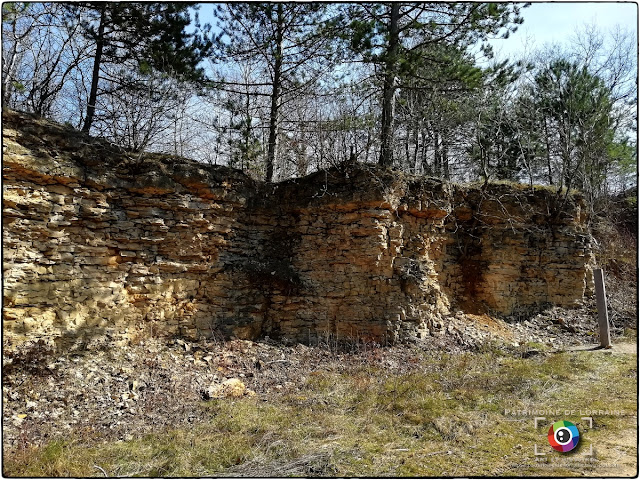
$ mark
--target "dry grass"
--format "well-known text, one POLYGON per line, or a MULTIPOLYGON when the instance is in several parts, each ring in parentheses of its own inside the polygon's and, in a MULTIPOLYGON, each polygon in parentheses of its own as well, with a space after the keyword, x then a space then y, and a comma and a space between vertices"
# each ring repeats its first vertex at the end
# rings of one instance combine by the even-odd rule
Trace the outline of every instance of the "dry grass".
MULTIPOLYGON (((161 433, 144 435, 129 441, 101 442, 81 432, 54 440, 44 446, 5 453, 3 474, 10 476, 187 476, 506 476, 591 475, 600 471, 588 466, 547 468, 536 463, 532 445, 546 445, 545 429, 533 429, 533 416, 513 417, 504 411, 538 408, 566 410, 624 410, 625 416, 597 415, 595 428, 585 433, 585 442, 604 445, 631 429, 635 436, 637 385, 636 356, 590 352, 544 353, 524 360, 489 348, 486 352, 455 354, 424 352, 416 356, 411 369, 401 372, 377 363, 353 362, 307 372, 295 388, 282 393, 241 399, 201 402, 202 418, 190 428, 169 426, 161 433)), ((600 461, 614 461, 619 451, 609 448, 596 451, 600 461)), ((599 474, 616 475, 616 470, 599 474)))

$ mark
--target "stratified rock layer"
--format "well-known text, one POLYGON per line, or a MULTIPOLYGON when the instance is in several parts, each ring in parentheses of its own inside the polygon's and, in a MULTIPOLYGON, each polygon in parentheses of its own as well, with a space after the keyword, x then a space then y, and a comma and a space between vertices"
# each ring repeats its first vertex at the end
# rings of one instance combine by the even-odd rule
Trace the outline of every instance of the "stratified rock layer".
POLYGON ((453 310, 506 315, 531 313, 548 304, 572 305, 590 294, 592 254, 582 201, 577 195, 559 196, 550 190, 502 185, 464 187, 367 166, 344 167, 277 184, 262 184, 233 169, 203 165, 183 159, 149 154, 138 157, 54 123, 7 111, 3 118, 3 208, 4 338, 8 347, 39 338, 65 345, 98 342, 122 343, 147 336, 166 335, 254 338, 266 335, 303 342, 350 337, 387 343, 440 331, 443 317, 453 310))

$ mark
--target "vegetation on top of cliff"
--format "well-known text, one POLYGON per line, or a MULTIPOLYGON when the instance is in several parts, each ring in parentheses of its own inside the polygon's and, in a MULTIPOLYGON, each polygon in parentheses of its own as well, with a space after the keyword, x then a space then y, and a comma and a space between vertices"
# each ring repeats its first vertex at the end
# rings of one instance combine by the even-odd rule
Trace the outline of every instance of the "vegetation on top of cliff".
POLYGON ((17 112, 5 109, 2 114, 3 124, 4 161, 13 163, 22 168, 29 168, 38 174, 87 180, 104 187, 141 188, 145 186, 156 187, 161 192, 168 193, 175 190, 191 190, 195 193, 204 186, 229 188, 233 185, 236 190, 256 191, 255 181, 236 169, 220 165, 208 165, 173 155, 149 152, 136 152, 122 148, 106 139, 93 137, 67 125, 63 125, 22 112, 17 112))
MULTIPOLYGON (((535 187, 509 182, 472 183, 455 185, 443 179, 413 174, 389 167, 348 162, 298 178, 287 180, 274 184, 254 180, 237 169, 219 165, 208 165, 173 155, 150 152, 136 152, 122 148, 105 139, 92 137, 67 125, 62 125, 25 113, 3 110, 3 135, 5 139, 5 153, 14 154, 5 159, 11 162, 17 161, 23 167, 30 166, 37 173, 88 179, 105 187, 143 188, 147 186, 157 193, 168 193, 174 190, 192 189, 195 194, 205 186, 234 189, 250 198, 253 206, 278 207, 273 200, 303 207, 312 203, 333 204, 356 202, 378 202, 384 198, 390 209, 407 208, 418 199, 428 200, 431 207, 448 210, 455 199, 468 194, 475 195, 481 190, 493 198, 520 197, 525 194, 521 201, 552 201, 554 190, 548 187, 535 187)), ((581 202, 578 192, 570 192, 569 204, 581 202)))
POLYGON ((547 184, 557 190, 577 188, 586 196, 588 207, 635 184, 637 145, 636 33, 619 28, 606 32, 591 24, 577 29, 569 44, 529 49, 507 61, 496 60, 488 41, 509 37, 528 16, 527 4, 497 3, 364 3, 218 4, 207 13, 214 26, 199 21, 197 4, 115 3, 6 2, 2 8, 2 105, 65 122, 137 152, 149 150, 195 159, 203 163, 237 167, 252 176, 269 182, 298 177, 348 162, 391 166, 401 171, 459 182, 505 180, 547 184))

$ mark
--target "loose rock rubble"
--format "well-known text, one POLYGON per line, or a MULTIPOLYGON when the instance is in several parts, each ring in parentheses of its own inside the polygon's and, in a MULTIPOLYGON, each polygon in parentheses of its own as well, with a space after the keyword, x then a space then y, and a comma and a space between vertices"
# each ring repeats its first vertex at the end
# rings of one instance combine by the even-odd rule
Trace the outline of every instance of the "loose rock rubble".
POLYGON ((255 392, 246 388, 246 385, 242 381, 237 378, 231 378, 219 384, 215 383, 209 386, 204 392, 203 396, 205 400, 211 399, 234 398, 240 398, 244 396, 250 397, 255 396, 255 392))
POLYGON ((315 371, 334 371, 358 364, 373 364, 400 375, 416 364, 410 360, 424 350, 434 350, 452 353, 481 349, 489 345, 510 350, 516 355, 523 355, 542 347, 560 349, 575 344, 593 343, 596 321, 588 306, 580 310, 553 309, 520 323, 509 323, 487 316, 467 316, 461 313, 444 320, 442 333, 402 345, 385 346, 357 341, 347 345, 328 342, 318 346, 307 346, 302 344, 282 345, 267 338, 257 342, 242 340, 219 342, 207 340, 193 342, 180 339, 151 339, 123 348, 107 348, 60 354, 50 350, 42 342, 3 356, 3 420, 5 448, 14 449, 39 444, 71 434, 82 436, 86 441, 129 440, 150 432, 196 423, 206 418, 206 401, 232 401, 256 395, 267 402, 270 396, 296 392, 315 371))
POLYGON ((583 197, 570 194, 557 206, 557 195, 549 189, 503 184, 459 185, 364 164, 335 168, 276 184, 258 183, 238 170, 155 154, 131 155, 104 142, 45 120, 6 110, 3 114, 3 333, 8 349, 39 338, 58 343, 58 348, 83 350, 99 342, 111 347, 161 335, 196 339, 217 336, 256 339, 264 336, 308 343, 322 341, 326 335, 361 338, 384 343, 437 334, 453 311, 477 312, 474 303, 503 315, 540 308, 545 303, 571 307, 590 295, 593 249, 583 197))

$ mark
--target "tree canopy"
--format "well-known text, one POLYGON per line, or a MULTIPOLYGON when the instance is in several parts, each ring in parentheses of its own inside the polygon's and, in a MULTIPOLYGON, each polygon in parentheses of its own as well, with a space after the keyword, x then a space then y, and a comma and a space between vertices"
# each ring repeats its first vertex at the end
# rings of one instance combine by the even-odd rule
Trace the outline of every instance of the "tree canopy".
POLYGON ((504 180, 548 184, 564 193, 573 187, 584 191, 592 204, 605 194, 635 185, 637 113, 637 43, 634 35, 621 29, 605 32, 591 25, 577 30, 570 44, 543 47, 511 60, 494 59, 487 40, 508 37, 526 18, 526 4, 498 3, 392 2, 380 3, 231 3, 210 5, 212 26, 198 22, 198 3, 40 2, 4 2, 2 9, 2 106, 25 110, 66 122, 134 150, 150 149, 189 156, 201 161, 232 166, 267 181, 277 181, 346 162, 370 163, 457 181, 504 180))

